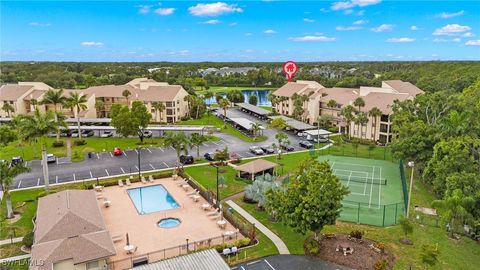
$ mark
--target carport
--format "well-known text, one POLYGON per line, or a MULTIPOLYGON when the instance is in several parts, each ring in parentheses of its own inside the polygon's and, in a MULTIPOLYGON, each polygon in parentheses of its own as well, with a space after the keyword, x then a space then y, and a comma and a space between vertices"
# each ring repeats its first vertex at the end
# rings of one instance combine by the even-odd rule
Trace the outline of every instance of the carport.
POLYGON ((307 140, 317 140, 321 137, 328 136, 333 133, 332 132, 322 129, 316 129, 314 130, 309 130, 304 132, 307 136, 307 140))
POLYGON ((265 175, 265 173, 269 173, 273 176, 273 171, 276 166, 278 166, 278 164, 262 159, 257 159, 242 165, 240 165, 234 168, 238 173, 238 177, 248 179, 252 179, 250 180, 254 181, 256 176, 261 175, 265 175))
MULTIPOLYGON (((249 120, 245 118, 237 118, 233 117, 235 118, 228 118, 233 124, 236 128, 240 127, 241 128, 248 132, 252 132, 252 125, 256 123, 249 120)), ((260 126, 260 135, 263 135, 262 129, 263 131, 264 127, 262 126, 260 126)))
POLYGON ((276 116, 270 116, 268 117, 272 120, 277 118, 281 118, 285 120, 286 123, 290 126, 291 130, 295 131, 295 133, 302 132, 309 130, 316 129, 316 127, 308 124, 289 117, 282 115, 278 115, 276 116))
MULTIPOLYGON (((206 250, 165 260, 159 262, 138 266, 131 269, 134 270, 175 270, 184 269, 207 270, 229 270, 231 269, 215 249, 206 250)), ((147 257, 144 258, 148 259, 147 257)))
POLYGON ((240 107, 243 112, 246 112, 254 116, 263 120, 267 119, 270 112, 270 111, 264 109, 254 105, 247 103, 236 103, 237 106, 240 107))

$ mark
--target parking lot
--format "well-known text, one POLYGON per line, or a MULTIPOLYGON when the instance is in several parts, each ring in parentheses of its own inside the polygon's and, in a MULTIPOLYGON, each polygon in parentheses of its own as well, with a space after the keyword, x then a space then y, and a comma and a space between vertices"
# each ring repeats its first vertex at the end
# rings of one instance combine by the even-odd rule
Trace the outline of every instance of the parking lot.
POLYGON ((327 262, 305 256, 295 255, 275 255, 264 258, 250 262, 240 264, 232 267, 231 270, 352 270, 346 267, 340 266, 327 262))

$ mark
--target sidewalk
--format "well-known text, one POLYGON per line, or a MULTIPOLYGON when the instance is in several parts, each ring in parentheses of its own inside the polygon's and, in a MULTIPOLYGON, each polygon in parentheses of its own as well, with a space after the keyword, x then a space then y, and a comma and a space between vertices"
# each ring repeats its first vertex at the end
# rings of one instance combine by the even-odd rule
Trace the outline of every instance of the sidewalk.
POLYGON ((283 241, 275 234, 265 226, 259 221, 252 216, 242 208, 234 202, 231 200, 227 200, 226 203, 251 223, 255 225, 256 229, 257 228, 264 234, 274 243, 278 250, 280 254, 290 254, 290 253, 287 247, 283 241))
POLYGON ((12 240, 10 239, 0 240, 0 246, 10 244, 13 242, 13 243, 17 243, 22 241, 23 237, 16 237, 18 238, 13 238, 12 240))

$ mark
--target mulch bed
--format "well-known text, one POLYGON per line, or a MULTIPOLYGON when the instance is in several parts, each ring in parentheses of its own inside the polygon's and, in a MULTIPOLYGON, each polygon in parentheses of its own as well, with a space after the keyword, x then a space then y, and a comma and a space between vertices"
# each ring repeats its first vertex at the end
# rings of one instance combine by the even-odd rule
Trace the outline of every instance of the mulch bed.
POLYGON ((374 264, 379 260, 385 259, 388 263, 387 269, 392 269, 393 267, 395 258, 392 253, 386 250, 382 253, 376 251, 369 247, 371 244, 375 244, 375 241, 363 238, 361 242, 350 241, 348 235, 338 234, 331 238, 323 237, 322 236, 320 253, 316 256, 323 260, 355 269, 374 269, 374 264), (353 254, 344 255, 343 252, 336 251, 338 244, 343 246, 347 245, 353 249, 353 254))

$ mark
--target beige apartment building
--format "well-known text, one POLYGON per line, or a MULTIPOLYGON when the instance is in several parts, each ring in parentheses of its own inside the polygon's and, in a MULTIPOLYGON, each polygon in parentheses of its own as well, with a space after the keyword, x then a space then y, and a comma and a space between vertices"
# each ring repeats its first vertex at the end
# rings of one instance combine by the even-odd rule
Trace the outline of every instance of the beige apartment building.
POLYGON ((276 111, 282 114, 292 116, 294 109, 294 97, 297 95, 303 98, 303 105, 304 113, 301 117, 303 121, 316 126, 319 117, 323 115, 332 115, 332 124, 338 128, 339 132, 348 133, 347 124, 341 113, 342 108, 349 105, 354 106, 354 102, 359 96, 364 100, 365 106, 355 109, 367 114, 369 122, 358 127, 353 121, 350 125, 350 135, 354 137, 377 141, 384 143, 390 142, 392 137, 391 123, 390 116, 392 113, 392 106, 396 100, 401 101, 408 99, 412 99, 417 95, 424 92, 411 83, 398 80, 383 81, 381 87, 339 88, 326 88, 317 82, 311 81, 303 81, 299 80, 295 82, 289 82, 274 92, 274 95, 278 97, 279 102, 275 105, 276 111), (375 118, 368 116, 368 112, 376 106, 382 112, 381 116, 375 118), (336 101, 336 106, 332 108, 327 105, 330 100, 336 101))
MULTIPOLYGON (((111 85, 95 86, 80 90, 64 89, 64 96, 68 97, 70 92, 75 91, 79 91, 87 96, 87 109, 80 112, 80 117, 85 118, 108 118, 111 108, 113 104, 120 104, 125 105, 130 104, 134 101, 142 101, 147 107, 152 114, 152 120, 155 122, 175 123, 188 114, 188 103, 184 98, 190 94, 179 85, 170 85, 164 82, 157 82, 151 79, 145 78, 136 78, 124 85, 111 85), (155 102, 163 103, 165 107, 164 111, 159 111, 154 108, 155 102), (127 97, 123 95, 126 89, 129 94, 127 97)), ((37 104, 42 100, 45 92, 53 88, 41 82, 20 82, 17 84, 7 84, 0 87, 0 118, 11 117, 20 114, 30 114, 37 107, 40 111, 53 110, 53 105, 43 105, 37 104), (8 103, 12 106, 11 110, 3 110, 3 104, 8 103)), ((57 110, 62 112, 68 117, 77 117, 75 110, 59 106, 57 110)))

